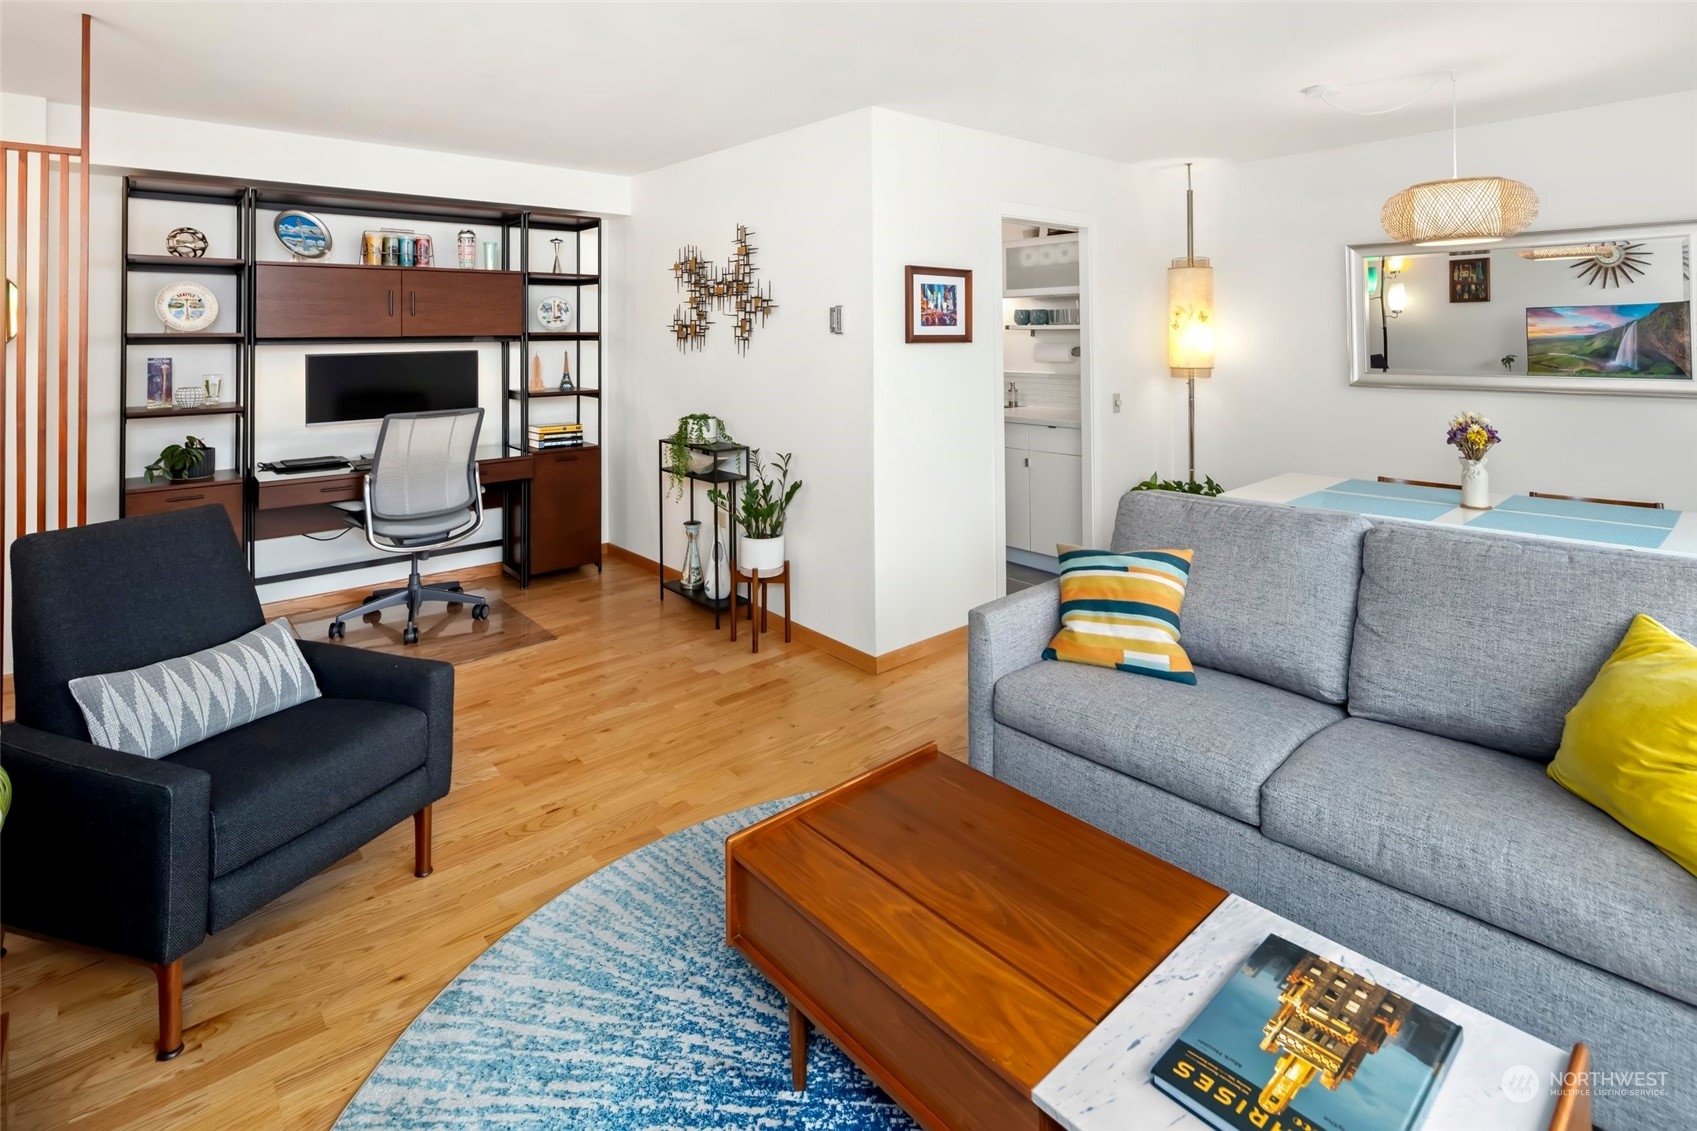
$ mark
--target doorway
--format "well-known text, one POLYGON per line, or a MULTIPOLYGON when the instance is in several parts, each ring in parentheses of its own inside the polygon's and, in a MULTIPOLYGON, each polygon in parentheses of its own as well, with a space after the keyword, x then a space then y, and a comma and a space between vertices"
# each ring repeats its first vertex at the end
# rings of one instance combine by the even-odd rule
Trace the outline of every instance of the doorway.
POLYGON ((1087 230, 1081 227, 1005 214, 1001 221, 1001 348, 997 352, 1003 406, 1002 513, 1005 592, 1011 593, 1051 579, 1059 573, 1058 553, 1087 541, 1087 445, 1090 403, 1086 344, 1089 321, 1086 280, 1087 230))

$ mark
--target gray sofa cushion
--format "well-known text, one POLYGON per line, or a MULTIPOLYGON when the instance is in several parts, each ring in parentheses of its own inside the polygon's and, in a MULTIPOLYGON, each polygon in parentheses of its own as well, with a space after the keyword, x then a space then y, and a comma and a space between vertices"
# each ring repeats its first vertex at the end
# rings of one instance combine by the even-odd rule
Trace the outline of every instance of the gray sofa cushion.
POLYGON ((1368 532, 1349 681, 1349 713, 1545 760, 1557 749, 1566 716, 1621 639, 1636 613, 1646 613, 1689 640, 1697 637, 1697 559, 1409 524, 1385 523, 1368 532))
POLYGON ((1114 552, 1157 548, 1194 549, 1195 555, 1183 609, 1182 643, 1193 664, 1239 675, 1330 703, 1342 703, 1346 697, 1350 645, 1361 566, 1361 539, 1371 524, 1361 516, 1230 499, 1210 499, 1156 491, 1127 493, 1120 502, 1112 542, 1114 552))
POLYGON ((1284 761, 1262 788, 1262 831, 1265 836, 1404 891, 1443 905, 1694 1005, 1697 996, 1697 880, 1648 843, 1547 778, 1537 762, 1481 747, 1363 719, 1350 719, 1317 733, 1284 761))
POLYGON ((995 686, 993 710, 995 721, 1250 825, 1260 821, 1260 785, 1303 740, 1343 717, 1340 709, 1227 673, 1196 668, 1197 684, 1185 685, 1097 667, 1048 660, 1005 676, 995 686))

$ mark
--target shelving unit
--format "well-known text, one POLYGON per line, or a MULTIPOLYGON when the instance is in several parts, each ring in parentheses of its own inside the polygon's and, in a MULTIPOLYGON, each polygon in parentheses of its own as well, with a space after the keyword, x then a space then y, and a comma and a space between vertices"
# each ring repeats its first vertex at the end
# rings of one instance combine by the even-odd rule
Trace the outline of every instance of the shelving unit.
MULTIPOLYGON (((598 218, 497 204, 172 174, 136 174, 124 178, 122 211, 123 281, 119 315, 124 354, 120 391, 119 514, 150 513, 217 501, 229 509, 254 573, 259 484, 255 476, 255 376, 259 349, 368 343, 406 348, 417 343, 497 343, 504 397, 498 407, 500 448, 525 458, 522 501, 501 541, 466 546, 503 545, 503 564, 518 577, 601 561, 601 268, 598 218), (232 420, 212 444, 228 465, 204 480, 151 482, 130 474, 129 426, 176 417, 232 420), (230 350, 220 404, 146 406, 136 384, 145 382, 146 358, 138 346, 215 346, 230 350), (175 276, 204 282, 220 299, 219 321, 203 333, 162 332, 141 317, 141 302, 154 292, 131 278, 175 276), (436 265, 410 268, 347 261, 350 246, 358 259, 361 220, 367 226, 436 226, 436 265), (267 240, 271 212, 298 208, 326 218, 352 218, 352 223, 332 224, 333 255, 324 261, 294 262, 267 240), (582 446, 531 452, 526 441, 532 398, 572 398, 576 420, 586 423, 583 399, 593 402, 593 432, 582 446), (577 390, 530 393, 527 382, 533 340, 569 342, 577 390), (571 331, 530 334, 535 305, 531 287, 573 290, 581 322, 571 331), (454 241, 441 237, 458 227, 478 227, 485 239, 499 239, 499 269, 457 268, 454 241), (532 272, 531 232, 572 233, 575 258, 570 272, 532 272), (206 231, 214 253, 197 259, 152 253, 149 244, 185 222, 206 231), (144 206, 146 235, 131 243, 137 205, 144 206), (193 209, 162 209, 144 200, 190 205, 193 209)), ((372 563, 358 561, 293 572, 288 578, 313 576, 372 563)), ((183 364, 174 357, 174 378, 187 384, 183 364)), ((487 421, 487 442, 495 443, 494 420, 487 421)))
MULTIPOLYGON (((725 486, 732 516, 735 512, 738 484, 746 481, 751 449, 746 445, 724 442, 689 444, 690 451, 711 454, 716 462, 712 469, 700 472, 684 471, 678 474, 690 483, 687 489, 690 521, 696 520, 696 485, 725 486), (733 457, 727 461, 720 459, 726 456, 733 457)), ((662 603, 669 592, 713 611, 715 631, 720 628, 720 616, 731 608, 731 599, 728 592, 717 598, 706 597, 705 589, 696 590, 686 589, 679 580, 666 580, 666 488, 673 473, 667 462, 670 444, 668 437, 659 439, 659 511, 658 550, 660 597, 662 603)), ((726 576, 729 584, 734 584, 737 536, 734 522, 728 523, 729 543, 720 542, 716 520, 713 524, 712 557, 704 562, 704 570, 716 568, 720 546, 726 549, 726 576)))

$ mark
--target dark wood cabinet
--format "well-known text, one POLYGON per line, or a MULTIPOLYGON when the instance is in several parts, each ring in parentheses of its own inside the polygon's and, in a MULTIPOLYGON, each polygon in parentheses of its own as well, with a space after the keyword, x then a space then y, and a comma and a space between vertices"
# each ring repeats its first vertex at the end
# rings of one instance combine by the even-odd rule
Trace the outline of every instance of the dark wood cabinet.
POLYGON ((225 507, 239 542, 244 538, 243 511, 243 483, 240 473, 226 469, 204 479, 176 481, 160 480, 148 484, 144 479, 126 480, 124 495, 124 516, 129 517, 157 514, 209 505, 220 505, 225 507))
POLYGON ((523 331, 524 309, 522 277, 516 272, 442 269, 418 269, 400 271, 404 300, 402 304, 402 332, 404 336, 449 337, 518 336, 523 331))
POLYGON ((402 272, 396 269, 353 265, 261 263, 256 268, 255 305, 255 333, 259 339, 335 339, 399 337, 402 332, 402 272))
POLYGON ((517 272, 446 269, 400 269, 369 266, 278 263, 257 265, 255 333, 259 339, 350 339, 406 337, 457 338, 516 336, 522 333, 525 313, 522 276, 517 272))
POLYGON ((600 449, 594 446, 575 450, 542 452, 534 454, 534 470, 530 493, 530 572, 535 574, 601 562, 601 472, 600 449))

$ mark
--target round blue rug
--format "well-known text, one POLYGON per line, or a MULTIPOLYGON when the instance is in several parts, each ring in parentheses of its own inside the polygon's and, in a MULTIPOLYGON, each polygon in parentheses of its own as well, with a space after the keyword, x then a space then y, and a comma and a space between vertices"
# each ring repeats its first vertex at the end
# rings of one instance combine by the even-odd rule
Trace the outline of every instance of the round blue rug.
POLYGON ((815 1031, 810 1043, 808 1086, 803 1094, 790 1090, 787 1011, 783 997, 724 940, 724 838, 798 799, 753 806, 677 832, 594 873, 529 916, 462 972, 402 1034, 340 1116, 337 1129, 536 1128, 608 1131, 681 1131, 685 1129, 880 1131, 917 1126, 827 1039, 815 1031))

